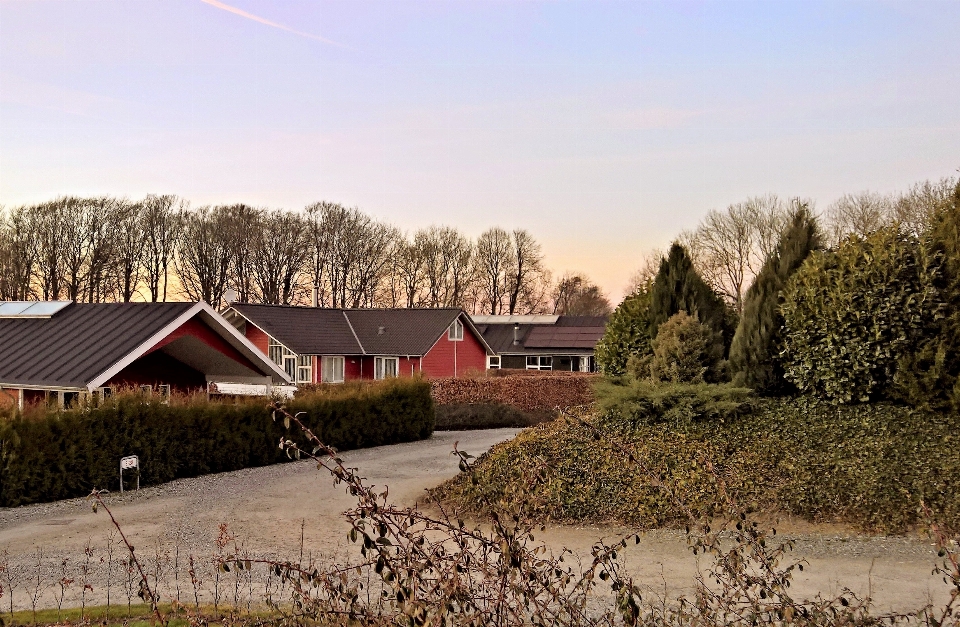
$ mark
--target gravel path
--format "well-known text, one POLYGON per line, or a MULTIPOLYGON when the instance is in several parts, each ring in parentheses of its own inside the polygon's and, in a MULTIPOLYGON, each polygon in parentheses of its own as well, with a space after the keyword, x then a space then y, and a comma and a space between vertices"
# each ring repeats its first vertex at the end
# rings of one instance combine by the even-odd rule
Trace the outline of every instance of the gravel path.
MULTIPOLYGON (((341 515, 354 501, 311 463, 305 461, 186 479, 105 498, 149 571, 160 581, 163 598, 189 601, 194 593, 187 574, 190 554, 198 556, 195 566, 204 600, 225 595, 211 565, 221 523, 240 549, 254 557, 304 558, 328 562, 345 558, 347 526, 341 515)), ((93 514, 89 501, 77 499, 0 510, 0 564, 8 567, 0 573, 4 591, 0 604, 5 610, 12 599, 16 608, 57 606, 61 592, 58 579, 73 579, 63 592, 64 607, 90 603, 126 603, 136 592, 106 513, 93 514), (83 593, 84 579, 94 588, 83 593), (90 544, 90 559, 83 551, 90 544)), ((808 561, 808 567, 793 580, 796 597, 838 594, 846 585, 863 597, 871 593, 880 609, 905 611, 946 598, 946 587, 930 574, 937 557, 930 542, 914 537, 877 537, 856 535, 841 527, 817 526, 789 520, 777 523, 782 536, 796 539, 796 556, 808 561)), ((412 505, 426 490, 457 474, 457 459, 450 454, 456 441, 461 449, 476 455, 517 434, 516 428, 436 433, 427 441, 345 452, 346 465, 356 467, 372 484, 389 487, 391 502, 412 505)), ((691 593, 695 575, 710 565, 692 556, 681 533, 664 530, 645 533, 642 543, 625 552, 627 567, 654 595, 670 597, 691 593)), ((566 546, 586 556, 597 537, 611 537, 630 532, 625 528, 552 525, 536 537, 554 548, 566 546)), ((262 580, 252 576, 243 581, 230 579, 230 596, 245 588, 246 598, 260 599, 264 591, 262 580)))

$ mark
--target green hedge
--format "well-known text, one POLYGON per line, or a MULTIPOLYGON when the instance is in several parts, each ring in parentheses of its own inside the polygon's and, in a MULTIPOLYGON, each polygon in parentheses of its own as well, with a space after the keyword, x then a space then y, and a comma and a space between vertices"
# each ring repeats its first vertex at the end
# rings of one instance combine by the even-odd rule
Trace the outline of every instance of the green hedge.
MULTIPOLYGON (((130 394, 119 395, 99 407, 23 416, 18 415, 0 425, 0 507, 86 496, 93 488, 119 490, 119 458, 138 454, 141 465, 141 485, 155 484, 181 478, 271 464, 287 460, 277 444, 285 431, 281 422, 274 422, 264 399, 233 404, 195 399, 167 404, 130 394)), ((351 449, 424 439, 433 432, 435 417, 429 384, 419 380, 394 380, 388 382, 311 390, 286 403, 290 412, 306 412, 301 418, 323 441, 339 449, 351 449)), ((297 442, 303 439, 290 432, 297 442)))

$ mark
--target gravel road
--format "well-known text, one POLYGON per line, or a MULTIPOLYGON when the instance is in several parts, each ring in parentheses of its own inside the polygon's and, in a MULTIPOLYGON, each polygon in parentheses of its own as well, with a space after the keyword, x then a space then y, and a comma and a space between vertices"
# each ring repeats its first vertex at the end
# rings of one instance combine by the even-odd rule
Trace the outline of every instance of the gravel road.
MULTIPOLYGON (((188 479, 105 498, 148 570, 160 581, 164 598, 193 596, 187 572, 189 554, 198 556, 196 567, 205 598, 209 601, 215 576, 210 561, 222 523, 243 551, 256 556, 312 559, 329 562, 347 556, 346 524, 341 514, 354 502, 309 460, 188 479)), ((15 608, 29 609, 36 598, 37 607, 74 606, 91 603, 126 603, 132 592, 123 554, 106 513, 93 514, 89 501, 79 499, 0 510, 0 579, 5 591, 0 601, 5 610, 12 599, 15 608), (73 579, 61 592, 58 580, 73 579), (90 544, 89 561, 83 549, 90 544), (83 581, 94 589, 84 592, 83 581)), ((930 542, 914 537, 875 537, 855 535, 840 527, 815 526, 789 520, 779 523, 781 534, 797 540, 796 557, 807 559, 808 567, 795 578, 793 590, 796 597, 837 594, 846 586, 863 596, 871 594, 880 609, 904 611, 946 598, 947 588, 930 573, 937 558, 930 542)), ((412 505, 428 489, 457 474, 457 459, 450 454, 456 441, 461 449, 476 455, 517 434, 515 428, 437 433, 425 441, 346 452, 342 458, 376 486, 388 486, 391 502, 412 505)), ((692 556, 681 533, 665 530, 646 533, 641 543, 626 552, 627 568, 655 595, 690 594, 696 574, 710 565, 692 556)), ((586 556, 597 537, 613 537, 630 531, 613 526, 595 527, 552 525, 536 538, 555 548, 566 546, 586 556)), ((252 579, 244 584, 251 599, 261 595, 252 579)))

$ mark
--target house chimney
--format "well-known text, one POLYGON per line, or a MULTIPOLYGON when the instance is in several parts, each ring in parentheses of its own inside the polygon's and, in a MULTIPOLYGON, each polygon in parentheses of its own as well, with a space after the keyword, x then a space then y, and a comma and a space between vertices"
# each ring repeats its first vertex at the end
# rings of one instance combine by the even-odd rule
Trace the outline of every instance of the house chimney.
POLYGON ((514 335, 513 344, 514 346, 519 345, 519 333, 520 327, 519 323, 515 323, 514 326, 514 335))
POLYGON ((312 306, 316 308, 319 306, 319 291, 318 286, 314 285, 312 292, 312 306))
POLYGON ((383 326, 379 326, 378 329, 378 335, 383 335, 385 331, 385 327, 383 326))

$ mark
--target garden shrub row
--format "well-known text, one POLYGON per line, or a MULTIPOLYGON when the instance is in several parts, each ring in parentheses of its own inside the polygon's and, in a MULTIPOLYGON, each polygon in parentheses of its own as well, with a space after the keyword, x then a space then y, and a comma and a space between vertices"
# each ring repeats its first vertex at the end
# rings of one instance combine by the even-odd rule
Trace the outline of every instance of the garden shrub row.
POLYGON ((918 510, 923 501, 939 521, 960 529, 960 414, 936 413, 890 404, 838 406, 805 398, 778 399, 750 397, 744 390, 729 386, 624 384, 619 390, 614 383, 598 387, 599 411, 580 420, 560 420, 523 432, 514 440, 497 446, 479 460, 473 480, 464 474, 440 487, 436 494, 476 513, 485 513, 484 503, 506 499, 524 503, 540 520, 615 522, 649 528, 686 524, 688 514, 721 515, 726 491, 740 505, 756 511, 789 513, 813 521, 843 522, 868 531, 900 532, 922 522, 918 510))
POLYGON ((524 371, 507 375, 470 378, 444 378, 431 380, 432 395, 437 405, 466 404, 496 404, 509 405, 525 412, 535 412, 543 410, 553 411, 558 407, 570 407, 591 404, 595 398, 591 387, 597 376, 585 373, 546 373, 528 374, 524 371))
MULTIPOLYGON (((63 411, 19 414, 0 424, 0 507, 86 496, 93 488, 119 490, 119 458, 138 454, 141 466, 141 485, 155 484, 181 478, 277 463, 288 459, 277 445, 285 430, 281 423, 273 422, 266 398, 235 403, 208 401, 204 398, 175 399, 168 404, 131 393, 118 395, 100 406, 63 411)), ((397 380, 320 388, 301 393, 285 404, 292 413, 305 412, 300 418, 322 441, 343 450, 424 439, 433 432, 435 416, 429 384, 420 380, 397 380)))

